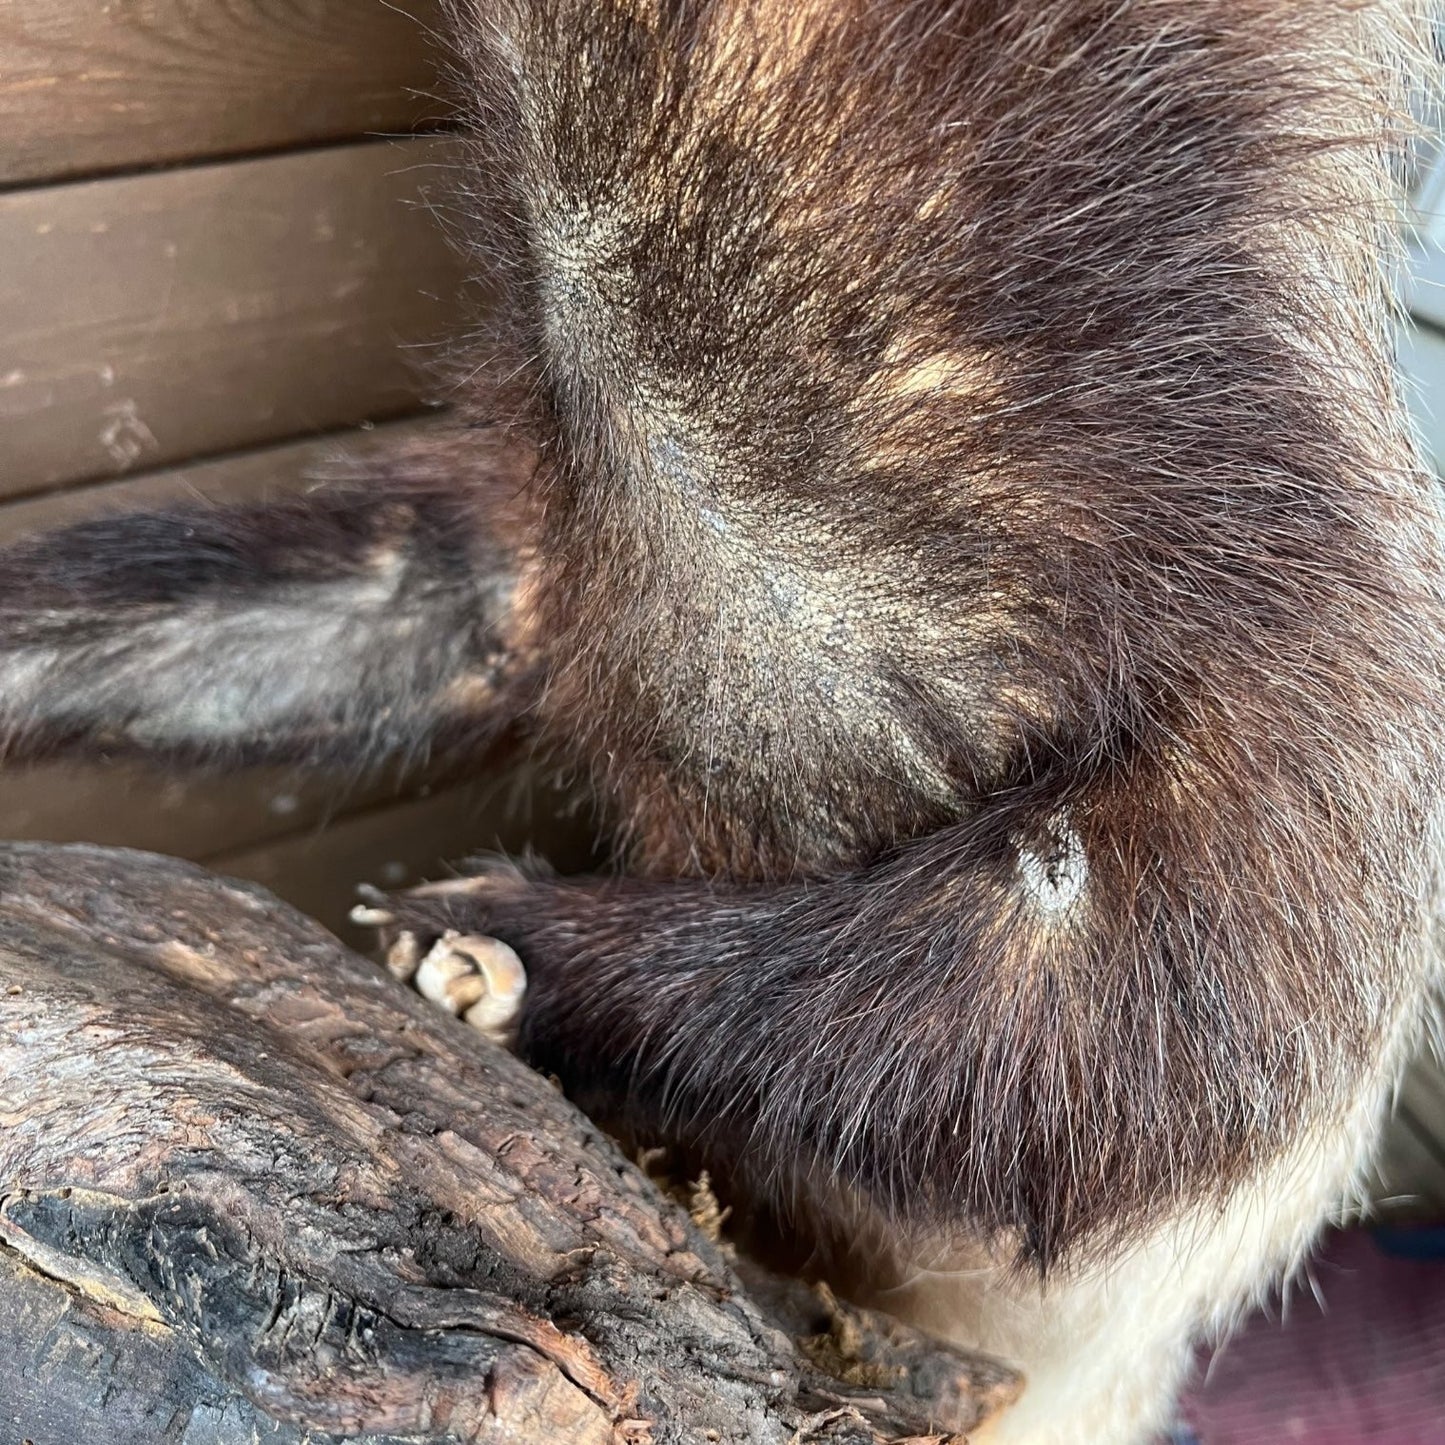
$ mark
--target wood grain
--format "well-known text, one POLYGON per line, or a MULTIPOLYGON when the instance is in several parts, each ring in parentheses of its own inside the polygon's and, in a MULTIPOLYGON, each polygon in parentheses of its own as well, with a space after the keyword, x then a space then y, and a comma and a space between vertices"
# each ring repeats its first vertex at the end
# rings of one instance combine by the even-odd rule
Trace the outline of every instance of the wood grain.
POLYGON ((416 410, 427 395, 426 364, 458 322, 461 266, 422 201, 445 192, 448 143, 425 141, 371 144, 0 195, 0 437, 0 496, 18 495, 416 410))
POLYGON ((438 23, 436 0, 119 0, 105 5, 68 0, 6 0, 0 7, 0 184, 90 174, 116 169, 289 147, 374 133, 402 133, 438 122, 448 110, 435 96, 441 50, 431 35, 438 23))
POLYGON ((301 441, 251 448, 210 460, 162 468, 118 481, 79 486, 0 504, 0 547, 26 536, 101 515, 118 514, 149 508, 204 504, 224 505, 259 501, 299 491, 314 480, 317 473, 337 461, 385 458, 447 428, 444 412, 420 417, 324 433, 301 441))
POLYGON ((441 1013, 263 892, 149 855, 0 846, 0 1373, 0 1437, 9 1445, 212 1443, 216 1445, 504 1445, 871 1445, 918 1438, 959 1440, 1018 1395, 1010 1371, 872 1314, 825 1302, 783 1279, 766 1296, 543 1078, 441 1013))

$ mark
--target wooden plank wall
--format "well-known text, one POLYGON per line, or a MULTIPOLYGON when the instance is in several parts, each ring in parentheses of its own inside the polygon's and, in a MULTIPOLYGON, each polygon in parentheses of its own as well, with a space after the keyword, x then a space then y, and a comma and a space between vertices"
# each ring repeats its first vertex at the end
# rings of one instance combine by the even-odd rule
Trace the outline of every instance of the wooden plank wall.
MULTIPOLYGON (((222 505, 296 487, 320 459, 383 448, 437 421, 439 395, 426 366, 460 315, 465 279, 430 207, 445 200, 448 167, 456 161, 436 78, 445 54, 433 40, 437 0, 142 0, 101 6, 86 0, 3 0, 0 24, 0 541, 104 511, 190 499, 222 505)), ((386 778, 361 786, 274 771, 225 780, 170 776, 132 763, 0 772, 0 836, 125 844, 181 854, 260 880, 337 927, 359 879, 395 884, 444 871, 448 858, 548 830, 556 804, 539 805, 505 777, 432 793, 424 779, 386 778)), ((577 830, 552 830, 554 850, 566 855, 577 830)))
POLYGON ((6 0, 0 21, 0 184, 35 182, 355 140, 362 136, 445 127, 448 106, 435 95, 439 52, 426 41, 439 19, 436 0, 137 0, 101 5, 78 0, 6 0))

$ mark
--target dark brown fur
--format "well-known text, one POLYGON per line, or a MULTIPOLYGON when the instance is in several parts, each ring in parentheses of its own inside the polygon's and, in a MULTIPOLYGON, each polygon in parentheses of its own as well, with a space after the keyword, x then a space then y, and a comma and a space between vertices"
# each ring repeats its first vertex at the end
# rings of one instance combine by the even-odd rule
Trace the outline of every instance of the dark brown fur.
POLYGON ((700 1126, 780 1177, 810 1159, 899 1209, 1017 1230, 1041 1263, 1108 1224, 1139 1218, 1178 1190, 1236 1180, 1293 1131, 1305 1101, 1339 1096, 1338 1071, 1377 1047, 1410 969, 1393 944, 1420 908, 1383 840, 1419 847, 1422 805, 1433 806, 1434 602, 1382 533, 1382 513, 1433 508, 1429 483, 1379 475, 1409 463, 1360 425, 1391 393, 1379 346, 1380 298, 1311 295, 1298 276, 1311 242, 1291 212, 1352 231, 1326 152, 1385 139, 1358 128, 1385 119, 1314 68, 1324 7, 927 4, 828 8, 776 55, 765 9, 751 38, 733 6, 530 6, 517 96, 478 37, 484 174, 510 186, 480 195, 495 251, 513 256, 509 341, 537 363, 546 517, 537 585, 552 656, 543 725, 563 749, 584 749, 629 818, 636 872, 700 882, 497 885, 447 919, 515 942, 533 978, 522 1047, 542 1064, 684 1130, 700 1126), (1087 894, 1066 925, 1032 917, 1016 885, 1020 850, 1048 855, 1066 814, 1089 862, 1087 894), (1342 329, 1367 368, 1355 393, 1329 375, 1304 329, 1342 329), (576 127, 537 152, 527 142, 529 105, 576 127), (914 388, 909 374, 942 354, 960 374, 914 388))
POLYGON ((500 314, 476 341, 463 403, 516 416, 505 444, 537 449, 524 464, 475 431, 420 485, 402 468, 361 501, 324 494, 288 510, 94 526, 11 553, 0 588, 5 722, 17 750, 114 738, 181 751, 364 758, 490 731, 520 713, 554 755, 587 767, 624 824, 626 877, 565 881, 486 866, 472 892, 400 904, 415 926, 497 934, 518 948, 531 979, 521 1050, 601 1108, 710 1153, 763 1199, 821 1180, 909 1229, 1002 1238, 1037 1267, 1106 1256, 1158 1218, 1229 1194, 1374 1089, 1423 991, 1440 795, 1438 501, 1405 436, 1389 368, 1385 266, 1401 41, 1393 6, 1218 0, 881 0, 807 8, 684 0, 501 0, 485 20, 457 3, 476 144, 469 237, 502 285, 500 314), (303 636, 309 590, 384 574, 400 578, 305 675, 292 656, 219 646, 228 612, 291 607, 303 636), (146 690, 220 691, 230 731, 148 716, 146 690), (179 618, 194 642, 151 675, 152 640, 179 618))

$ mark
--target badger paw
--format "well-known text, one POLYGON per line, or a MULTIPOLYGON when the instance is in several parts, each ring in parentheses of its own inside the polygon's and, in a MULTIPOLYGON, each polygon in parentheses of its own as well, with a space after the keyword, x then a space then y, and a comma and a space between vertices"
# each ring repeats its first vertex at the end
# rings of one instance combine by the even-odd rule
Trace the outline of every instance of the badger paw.
POLYGON ((385 944, 385 965, 391 974, 495 1042, 507 1047, 513 1045, 526 989, 526 972, 515 950, 498 939, 446 929, 439 935, 419 935, 390 909, 367 904, 352 909, 351 919, 360 926, 380 929, 385 944))

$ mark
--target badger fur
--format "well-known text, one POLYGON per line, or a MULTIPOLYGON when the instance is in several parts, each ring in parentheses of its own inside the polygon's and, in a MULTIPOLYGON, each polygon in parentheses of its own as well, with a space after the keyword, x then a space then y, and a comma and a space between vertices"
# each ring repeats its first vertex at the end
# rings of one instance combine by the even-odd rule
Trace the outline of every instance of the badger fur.
POLYGON ((1404 98, 1426 74, 1417 18, 1388 0, 452 0, 472 142, 466 234, 498 300, 463 348, 462 425, 444 444, 284 504, 95 521, 10 550, 0 576, 0 713, 11 757, 126 746, 185 761, 348 763, 445 747, 473 753, 518 722, 552 758, 587 770, 621 825, 619 876, 564 880, 489 862, 464 886, 394 903, 406 928, 496 936, 517 949, 530 981, 517 1047, 603 1115, 696 1152, 759 1209, 807 1224, 852 1293, 1020 1364, 1029 1386, 990 1438, 1025 1445, 1133 1445, 1162 1424, 1191 1348, 1294 1262, 1358 1184, 1394 1077, 1420 1026, 1434 966, 1441 844, 1441 502, 1411 443, 1391 365, 1389 286, 1404 98))

